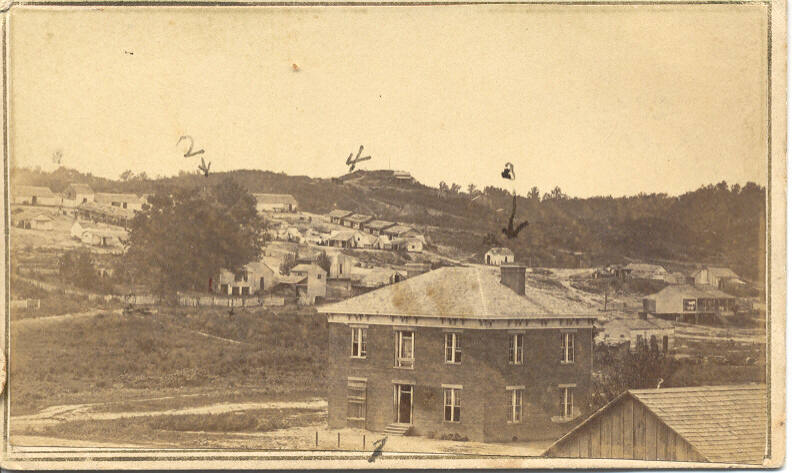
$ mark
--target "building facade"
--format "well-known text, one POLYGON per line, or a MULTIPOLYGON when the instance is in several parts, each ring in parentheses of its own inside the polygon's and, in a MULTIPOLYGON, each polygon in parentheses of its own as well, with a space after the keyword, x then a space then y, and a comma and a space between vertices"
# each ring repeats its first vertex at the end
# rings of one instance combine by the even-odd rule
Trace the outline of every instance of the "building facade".
POLYGON ((499 266, 503 264, 513 264, 515 260, 514 257, 514 253, 510 249, 502 247, 494 247, 487 251, 484 258, 484 263, 488 265, 494 265, 499 266))
POLYGON ((643 307, 642 314, 652 315, 663 318, 679 321, 696 322, 712 318, 726 317, 734 314, 736 307, 736 302, 734 297, 710 286, 698 287, 687 285, 670 285, 658 292, 643 299, 643 307))
POLYGON ((348 426, 380 431, 402 428, 415 434, 438 437, 452 433, 476 441, 505 441, 555 438, 572 428, 585 411, 590 390, 593 315, 542 314, 539 306, 525 296, 525 267, 506 266, 499 277, 475 267, 438 269, 353 298, 319 308, 329 319, 329 424, 333 429, 348 426))

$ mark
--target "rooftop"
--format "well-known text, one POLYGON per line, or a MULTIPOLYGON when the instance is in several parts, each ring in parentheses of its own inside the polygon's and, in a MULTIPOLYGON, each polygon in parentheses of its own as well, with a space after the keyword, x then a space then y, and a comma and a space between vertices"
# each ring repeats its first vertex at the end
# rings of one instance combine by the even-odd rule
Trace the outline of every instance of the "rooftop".
POLYGON ((372 217, 362 214, 353 214, 349 215, 344 218, 345 220, 354 222, 359 223, 365 222, 371 219, 372 217))
POLYGON ((629 390, 596 412, 556 442, 548 451, 582 429, 585 425, 622 400, 631 397, 639 401, 661 421, 678 434, 710 462, 754 464, 762 464, 766 450, 767 428, 767 389, 765 385, 745 385, 715 386, 629 390))
POLYGON ((330 314, 357 314, 419 316, 463 318, 538 318, 592 316, 592 314, 564 314, 556 304, 546 304, 531 297, 520 296, 508 287, 501 284, 498 272, 488 268, 474 266, 470 267, 443 267, 380 289, 342 301, 320 307, 318 312, 330 314))
POLYGON ((351 211, 336 209, 329 212, 329 216, 338 218, 347 216, 353 213, 351 211))
POLYGON ((734 297, 719 290, 711 286, 672 285, 669 285, 657 293, 644 297, 647 299, 655 299, 661 297, 669 297, 702 298, 723 298, 732 299, 734 297))
POLYGON ((698 269, 691 273, 690 276, 693 277, 697 276, 702 270, 707 270, 711 274, 716 277, 725 278, 738 278, 737 274, 729 268, 725 267, 704 267, 699 269, 698 269))
POLYGON ((401 224, 396 225, 385 229, 385 232, 391 234, 400 235, 407 232, 416 231, 413 227, 401 224))
POLYGON ((95 193, 94 198, 95 202, 102 204, 109 204, 112 202, 140 202, 140 199, 138 195, 130 193, 95 193))
POLYGON ((89 185, 81 183, 72 183, 68 186, 70 187, 77 193, 85 194, 89 194, 93 193, 93 191, 89 185))
POLYGON ((385 228, 397 224, 394 222, 392 222, 380 220, 371 220, 370 222, 366 223, 366 227, 370 228, 379 229, 383 229, 385 228))
POLYGON ((494 247, 489 250, 488 249, 488 253, 494 254, 498 254, 502 255, 511 256, 513 255, 513 253, 510 249, 503 247, 494 247))
POLYGON ((258 193, 252 193, 253 196, 258 204, 290 204, 297 207, 297 201, 292 195, 288 194, 280 194, 258 193))
POLYGON ((41 186, 36 186, 21 185, 17 186, 12 186, 12 195, 27 195, 34 196, 32 195, 40 196, 53 197, 54 193, 47 187, 41 186))

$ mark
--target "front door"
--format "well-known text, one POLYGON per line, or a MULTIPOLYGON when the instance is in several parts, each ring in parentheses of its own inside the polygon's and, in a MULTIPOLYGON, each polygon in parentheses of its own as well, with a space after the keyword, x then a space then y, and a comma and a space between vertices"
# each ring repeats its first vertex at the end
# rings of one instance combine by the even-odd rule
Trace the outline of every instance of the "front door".
POLYGON ((396 414, 395 416, 396 422, 400 423, 411 424, 412 420, 413 394, 413 385, 399 385, 395 385, 396 405, 396 414))

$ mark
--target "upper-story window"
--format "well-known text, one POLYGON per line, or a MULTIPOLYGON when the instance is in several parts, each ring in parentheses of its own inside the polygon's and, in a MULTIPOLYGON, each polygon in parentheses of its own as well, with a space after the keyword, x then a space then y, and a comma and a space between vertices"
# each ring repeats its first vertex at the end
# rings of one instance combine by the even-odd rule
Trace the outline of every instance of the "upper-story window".
POLYGON ((461 359, 462 355, 461 350, 461 333, 445 333, 445 362, 458 364, 461 363, 461 359))
POLYGON ((509 359, 510 364, 518 365, 523 364, 523 334, 510 334, 509 359))
POLYGON ((575 333, 571 332, 562 332, 561 335, 561 363, 574 363, 574 339, 575 333))
POLYGON ((414 331, 395 331, 395 359, 394 366, 401 368, 408 368, 412 369, 414 366, 414 331))
POLYGON ((356 358, 366 358, 366 346, 367 328, 356 327, 351 329, 351 357, 356 358))

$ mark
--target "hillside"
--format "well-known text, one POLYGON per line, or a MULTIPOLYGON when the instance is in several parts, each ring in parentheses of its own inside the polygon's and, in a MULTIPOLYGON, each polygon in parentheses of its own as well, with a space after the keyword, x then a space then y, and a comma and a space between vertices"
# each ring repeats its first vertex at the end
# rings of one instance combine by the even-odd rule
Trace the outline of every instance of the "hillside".
POLYGON ((49 173, 17 167, 11 171, 12 184, 46 185, 58 193, 71 182, 88 183, 95 191, 149 193, 164 188, 214 185, 226 176, 231 176, 251 192, 289 193, 295 196, 301 209, 313 213, 325 213, 338 208, 370 214, 382 219, 404 221, 424 227, 434 250, 457 258, 478 259, 491 246, 507 246, 514 250, 519 261, 535 266, 569 267, 623 262, 627 260, 641 260, 682 268, 706 263, 727 265, 746 278, 762 282, 765 247, 765 189, 753 183, 730 188, 723 182, 677 196, 662 194, 643 194, 627 197, 570 198, 560 192, 547 194, 540 200, 539 195, 519 196, 516 222, 527 220, 531 223, 515 240, 507 240, 499 230, 506 225, 513 198, 506 190, 492 187, 467 193, 428 187, 413 180, 397 180, 390 171, 359 171, 337 178, 321 179, 255 170, 241 170, 212 174, 207 178, 194 174, 154 179, 136 177, 123 181, 110 180, 64 168, 49 173))

